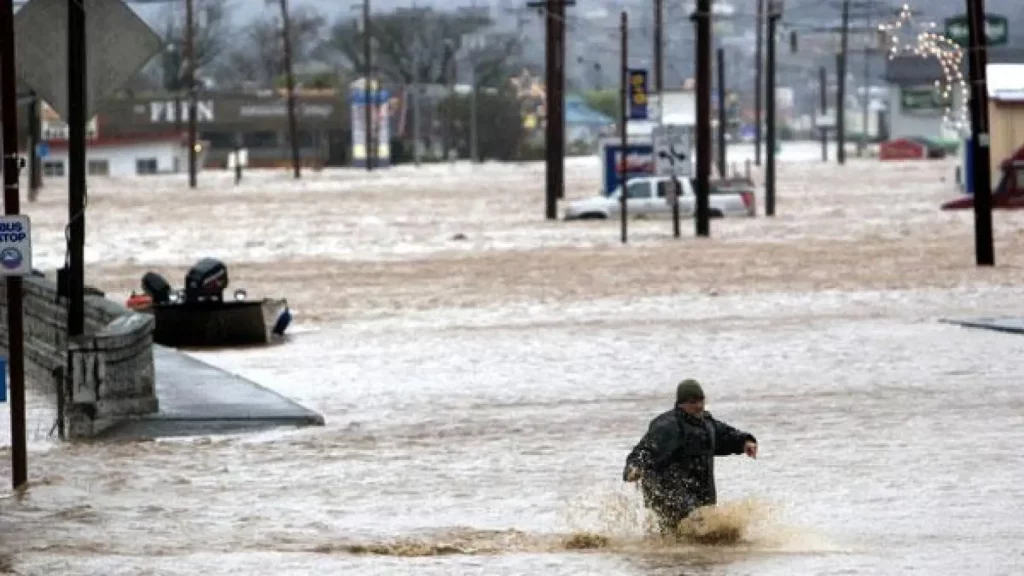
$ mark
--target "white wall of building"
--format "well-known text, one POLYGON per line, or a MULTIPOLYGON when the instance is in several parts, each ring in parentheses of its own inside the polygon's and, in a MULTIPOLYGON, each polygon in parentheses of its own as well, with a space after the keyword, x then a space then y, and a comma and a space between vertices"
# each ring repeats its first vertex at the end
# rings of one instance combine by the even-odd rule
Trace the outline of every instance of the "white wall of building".
MULTIPOLYGON (((918 110, 911 112, 904 112, 901 105, 902 89, 894 85, 890 91, 889 102, 890 113, 889 118, 890 139, 896 139, 910 137, 924 137, 942 139, 958 137, 957 131, 944 120, 945 111, 941 109, 929 110, 918 110)), ((954 110, 958 104, 960 100, 954 91, 953 100, 954 110)))
MULTIPOLYGON (((150 173, 156 163, 154 173, 171 173, 188 171, 187 149, 174 141, 162 142, 128 143, 119 145, 87 146, 86 157, 88 174, 93 176, 104 175, 122 177, 150 173)), ((67 176, 68 151, 65 147, 57 150, 51 149, 49 155, 43 159, 44 175, 51 176, 67 176), (57 164, 61 165, 63 169, 59 170, 57 164)))

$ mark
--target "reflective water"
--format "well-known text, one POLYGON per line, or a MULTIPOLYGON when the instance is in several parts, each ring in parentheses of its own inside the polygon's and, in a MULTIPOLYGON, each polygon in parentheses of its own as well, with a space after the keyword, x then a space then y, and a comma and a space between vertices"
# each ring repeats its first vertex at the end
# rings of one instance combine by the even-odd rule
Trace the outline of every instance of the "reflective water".
MULTIPOLYGON (((177 202, 210 203, 181 234, 194 244, 162 256, 179 268, 203 251, 200 228, 222 226, 234 233, 233 283, 288 295, 304 325, 280 348, 200 353, 204 359, 244 374, 326 414, 327 427, 244 436, 114 444, 53 445, 38 434, 30 456, 31 488, 0 503, 0 541, 22 574, 308 574, 352 571, 369 574, 1012 574, 1024 559, 1020 444, 1024 443, 1024 397, 1018 372, 1024 337, 958 328, 936 321, 944 316, 1020 312, 1022 273, 1017 214, 996 214, 998 269, 974 269, 969 214, 939 213, 936 204, 951 195, 948 165, 889 166, 851 163, 844 174, 815 164, 783 164, 778 218, 714 223, 711 241, 671 240, 666 222, 635 223, 636 242, 620 248, 614 223, 538 223, 536 168, 482 168, 462 176, 460 190, 444 190, 431 179, 402 188, 403 201, 386 202, 377 232, 356 227, 358 206, 389 194, 387 175, 355 192, 331 187, 329 175, 313 176, 302 190, 256 191, 237 216, 215 215, 221 194, 243 199, 248 192, 179 189, 177 202), (759 436, 761 457, 719 460, 720 521, 747 529, 742 543, 727 546, 669 545, 646 538, 639 494, 619 481, 623 459, 653 415, 669 406, 674 383, 686 375, 703 379, 714 415, 759 436), (337 215, 328 229, 351 227, 382 254, 381 261, 308 251, 303 247, 343 240, 304 222, 330 210, 337 215), (292 260, 283 247, 270 262, 244 251, 281 206, 280 218, 293 218, 287 244, 308 255, 292 260), (443 214, 499 205, 505 212, 472 215, 480 242, 454 248, 426 237, 469 227, 443 224, 443 214), (401 213, 411 222, 408 242, 425 248, 413 254, 391 240, 401 213), (530 182, 520 203, 508 198, 530 182)), ((160 219, 162 193, 143 206, 138 192, 94 183, 93 220, 98 228, 147 212, 151 229, 123 226, 122 252, 109 251, 90 271, 91 280, 112 291, 126 291, 138 280, 131 248, 145 233, 172 242, 181 221, 160 219)), ((598 176, 580 167, 573 174, 571 197, 588 193, 598 176)), ((59 221, 60 204, 40 204, 38 222, 59 221)))

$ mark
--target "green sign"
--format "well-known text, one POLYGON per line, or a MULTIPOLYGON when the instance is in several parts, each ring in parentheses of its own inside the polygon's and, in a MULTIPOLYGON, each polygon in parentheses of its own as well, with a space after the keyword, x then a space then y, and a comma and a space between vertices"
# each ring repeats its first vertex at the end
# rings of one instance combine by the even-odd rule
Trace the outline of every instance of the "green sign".
MULTIPOLYGON (((989 46, 1005 45, 1008 40, 1008 20, 1004 16, 992 14, 986 14, 984 23, 986 42, 989 46)), ((967 47, 969 43, 969 24, 967 14, 945 19, 945 34, 950 40, 963 47, 967 47)))
POLYGON ((940 90, 932 86, 922 86, 920 87, 905 87, 901 89, 901 110, 905 112, 932 113, 941 111, 945 109, 949 103, 949 98, 943 98, 940 90))

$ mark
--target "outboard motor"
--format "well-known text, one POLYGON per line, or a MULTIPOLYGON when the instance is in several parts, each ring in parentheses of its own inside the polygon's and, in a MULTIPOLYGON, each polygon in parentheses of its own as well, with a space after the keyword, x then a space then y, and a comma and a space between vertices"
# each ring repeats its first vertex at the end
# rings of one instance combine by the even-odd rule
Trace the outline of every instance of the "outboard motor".
POLYGON ((187 302, 214 301, 223 301, 223 291, 228 287, 228 275, 226 265, 219 260, 212 258, 204 258, 197 262, 187 273, 185 279, 185 297, 187 302))
POLYGON ((141 284, 143 291, 151 298, 153 303, 158 304, 163 304, 169 302, 172 288, 168 281, 160 274, 151 271, 142 276, 141 284))

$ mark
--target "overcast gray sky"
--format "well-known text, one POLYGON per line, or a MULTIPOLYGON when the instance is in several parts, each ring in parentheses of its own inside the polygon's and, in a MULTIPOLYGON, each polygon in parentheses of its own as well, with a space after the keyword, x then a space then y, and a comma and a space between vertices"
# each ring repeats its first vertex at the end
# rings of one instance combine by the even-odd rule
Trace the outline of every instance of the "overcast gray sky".
MULTIPOLYGON (((316 8, 331 20, 336 19, 339 15, 353 13, 354 7, 360 5, 359 0, 289 0, 289 7, 294 9, 300 6, 311 6, 316 8)), ((268 9, 264 0, 230 0, 233 18, 243 21, 251 19, 268 9)), ((169 9, 177 8, 184 11, 184 2, 178 1, 165 4, 146 5, 132 4, 136 11, 151 24, 169 9)), ((389 11, 398 7, 410 6, 414 5, 414 0, 371 0, 371 10, 389 11)), ((445 0, 443 4, 445 8, 451 8, 462 5, 468 6, 473 4, 473 0, 445 0)), ((437 0, 415 0, 420 5, 438 4, 437 0)), ((477 0, 477 5, 489 5, 492 0, 477 0)))

